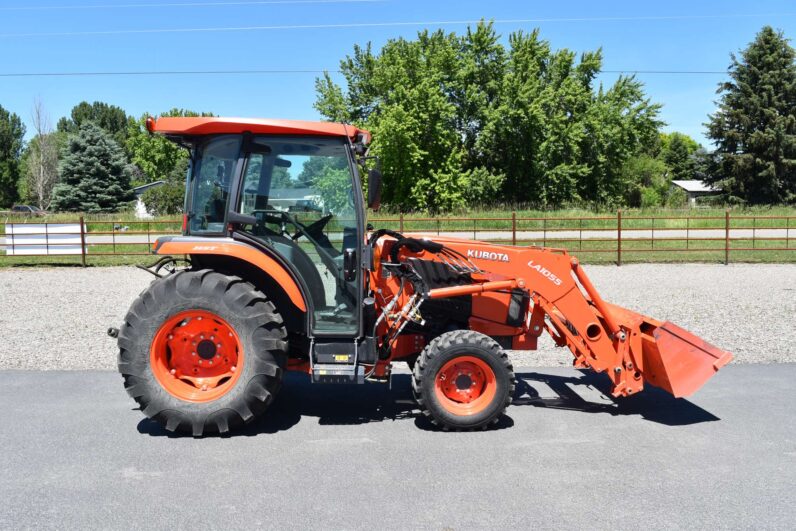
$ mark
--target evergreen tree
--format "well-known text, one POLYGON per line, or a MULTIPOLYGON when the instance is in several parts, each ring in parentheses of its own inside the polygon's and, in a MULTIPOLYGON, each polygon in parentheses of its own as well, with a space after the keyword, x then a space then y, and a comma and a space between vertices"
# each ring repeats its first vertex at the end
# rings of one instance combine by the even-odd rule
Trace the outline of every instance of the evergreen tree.
POLYGON ((717 92, 721 95, 716 113, 709 117, 708 134, 716 143, 718 173, 708 178, 716 182, 732 197, 755 204, 796 201, 796 53, 782 33, 766 26, 757 35, 754 41, 737 57, 733 54, 729 72, 730 80, 720 84, 717 92))
POLYGON ((74 134, 79 130, 82 124, 89 121, 93 122, 111 135, 120 146, 124 146, 127 137, 128 117, 125 111, 117 106, 97 101, 90 103, 84 101, 72 108, 69 118, 63 117, 57 122, 57 130, 60 132, 74 134))
POLYGON ((123 151, 108 133, 92 122, 85 122, 80 127, 77 133, 70 136, 62 154, 60 164, 61 182, 53 189, 53 209, 61 211, 76 211, 93 213, 104 212, 114 212, 129 205, 130 201, 134 200, 134 195, 130 187, 130 171, 123 151))
POLYGON ((0 106, 0 207, 10 207, 19 197, 18 186, 21 174, 20 167, 20 162, 23 146, 23 139, 25 132, 25 128, 18 115, 11 113, 0 106))

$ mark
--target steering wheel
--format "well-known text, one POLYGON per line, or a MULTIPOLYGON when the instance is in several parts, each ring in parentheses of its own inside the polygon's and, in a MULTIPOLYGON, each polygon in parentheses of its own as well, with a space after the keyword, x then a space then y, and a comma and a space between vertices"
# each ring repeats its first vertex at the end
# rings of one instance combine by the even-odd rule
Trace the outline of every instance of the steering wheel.
POLYGON ((307 237, 312 243, 318 243, 315 241, 324 236, 322 231, 332 218, 334 214, 329 214, 317 220, 308 226, 304 225, 296 219, 296 216, 284 211, 274 209, 275 210, 256 210, 251 213, 264 222, 280 225, 281 233, 295 241, 303 235, 307 237), (296 227, 297 231, 291 235, 286 226, 286 222, 296 227))
POLYGON ((316 240, 323 235, 323 230, 328 223, 333 218, 333 214, 326 215, 306 226, 294 219, 294 223, 298 229, 296 233, 291 236, 294 241, 298 239, 302 234, 316 240))

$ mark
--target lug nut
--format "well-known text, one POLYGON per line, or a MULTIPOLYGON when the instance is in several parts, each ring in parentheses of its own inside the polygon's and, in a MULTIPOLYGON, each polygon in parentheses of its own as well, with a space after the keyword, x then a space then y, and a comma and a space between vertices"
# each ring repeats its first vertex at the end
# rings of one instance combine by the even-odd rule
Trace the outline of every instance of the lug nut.
POLYGON ((176 373, 176 369, 171 369, 170 372, 171 375, 175 375, 176 373))
POLYGON ((191 354, 192 356, 196 356, 197 355, 196 352, 192 352, 191 354))
POLYGON ((169 340, 173 339, 173 335, 171 334, 169 334, 168 337, 169 340))
POLYGON ((198 319, 196 320, 201 321, 202 319, 202 317, 200 316, 196 318, 198 319))
POLYGON ((237 371, 236 370, 236 366, 232 366, 230 370, 233 372, 237 371))
POLYGON ((208 388, 207 384, 203 384, 201 388, 202 391, 207 391, 208 388))

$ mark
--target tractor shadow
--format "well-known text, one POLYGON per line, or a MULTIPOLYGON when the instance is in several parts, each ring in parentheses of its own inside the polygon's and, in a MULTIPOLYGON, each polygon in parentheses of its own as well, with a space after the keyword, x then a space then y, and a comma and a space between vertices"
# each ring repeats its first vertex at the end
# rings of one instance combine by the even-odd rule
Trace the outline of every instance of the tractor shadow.
MULTIPOLYGON (((416 427, 426 431, 443 431, 419 412, 411 391, 411 375, 404 373, 393 373, 391 386, 372 382, 361 385, 314 385, 306 374, 287 372, 281 391, 267 413, 251 424, 224 437, 255 436, 289 430, 304 418, 315 418, 320 426, 358 425, 376 422, 413 420, 416 427)), ((719 420, 716 416, 686 400, 674 398, 662 390, 649 386, 640 395, 619 399, 610 398, 610 382, 606 376, 588 371, 581 371, 573 377, 532 372, 517 373, 517 384, 511 407, 528 406, 593 413, 607 413, 615 416, 637 415, 649 421, 671 426, 679 426, 719 420)), ((138 425, 138 432, 151 436, 192 437, 185 434, 167 432, 161 425, 151 419, 142 419, 138 425)), ((509 415, 502 415, 496 424, 489 427, 489 431, 511 428, 515 423, 509 415)))
POLYGON ((611 385, 608 376, 583 369, 574 376, 554 375, 534 372, 516 373, 517 383, 512 406, 527 406, 592 413, 606 413, 616 416, 624 416, 637 415, 648 421, 669 426, 682 426, 721 420, 718 417, 687 400, 682 398, 676 398, 664 391, 650 385, 645 386, 644 391, 634 396, 613 399, 610 394, 611 385))
MULTIPOLYGON (((255 436, 289 430, 304 418, 317 418, 318 425, 358 425, 375 422, 417 419, 418 428, 431 430, 436 428, 420 414, 412 395, 409 374, 393 374, 391 386, 378 383, 367 383, 363 385, 322 385, 312 384, 308 375, 294 372, 287 372, 278 396, 265 415, 246 426, 223 437, 255 436)), ((184 434, 167 432, 158 422, 144 418, 138 425, 138 431, 143 434, 176 438, 192 436, 184 434)))

